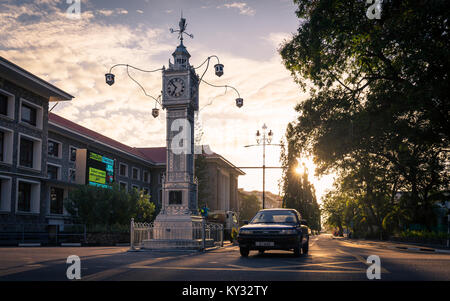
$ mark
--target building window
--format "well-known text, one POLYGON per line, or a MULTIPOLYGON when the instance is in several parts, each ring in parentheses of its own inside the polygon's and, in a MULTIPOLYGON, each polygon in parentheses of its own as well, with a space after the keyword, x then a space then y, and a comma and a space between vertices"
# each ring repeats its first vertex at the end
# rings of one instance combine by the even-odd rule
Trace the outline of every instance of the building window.
POLYGON ((0 177, 0 211, 6 212, 7 210, 9 213, 11 206, 11 178, 5 177, 0 177))
POLYGON ((40 201, 40 183, 27 180, 19 180, 18 178, 17 184, 18 182, 17 189, 16 209, 18 212, 35 213, 39 213, 40 201))
POLYGON ((42 146, 42 141, 39 139, 27 136, 19 133, 19 145, 18 152, 19 150, 18 159, 18 165, 22 167, 32 168, 36 170, 41 170, 42 146))
POLYGON ((0 161, 2 161, 3 163, 4 159, 5 155, 4 156, 5 151, 3 150, 5 150, 4 139, 4 133, 0 131, 0 161))
POLYGON ((119 183, 120 191, 127 191, 127 183, 123 182, 121 182, 119 183))
POLYGON ((132 169, 132 179, 137 180, 139 180, 139 169, 134 167, 132 169))
POLYGON ((61 144, 57 142, 52 140, 48 140, 48 155, 54 157, 60 157, 60 152, 61 144))
POLYGON ((146 183, 150 183, 150 178, 149 173, 148 171, 144 171, 143 174, 143 181, 146 183))
POLYGON ((53 214, 63 214, 63 207, 64 193, 64 189, 61 188, 51 187, 50 192, 50 213, 53 214))
POLYGON ((136 185, 132 185, 132 189, 138 191, 139 192, 140 191, 140 187, 136 185))
POLYGON ((60 168, 58 166, 52 165, 47 165, 47 174, 48 178, 54 180, 58 180, 59 178, 59 174, 60 168))
POLYGON ((76 160, 76 154, 77 148, 73 147, 70 147, 70 161, 75 162, 76 160))
POLYGON ((24 182, 19 182, 18 195, 18 211, 26 212, 30 212, 31 210, 31 186, 32 184, 24 182))
POLYGON ((36 126, 37 126, 37 109, 33 107, 26 104, 22 104, 21 111, 21 121, 22 121, 31 125, 36 126))
POLYGON ((15 99, 14 95, 5 91, 0 89, 0 115, 6 116, 12 119, 14 119, 14 115, 15 99))
POLYGON ((13 140, 13 131, 6 129, 0 128, 0 162, 12 164, 13 140))
POLYGON ((120 176, 127 177, 128 177, 128 166, 126 164, 120 163, 119 166, 119 172, 120 176))
POLYGON ((34 168, 33 167, 33 161, 34 153, 33 155, 34 145, 34 141, 23 137, 21 137, 20 144, 20 165, 24 167, 34 168))
POLYGON ((8 114, 8 96, 1 94, 0 95, 0 114, 3 115, 7 116, 8 114))

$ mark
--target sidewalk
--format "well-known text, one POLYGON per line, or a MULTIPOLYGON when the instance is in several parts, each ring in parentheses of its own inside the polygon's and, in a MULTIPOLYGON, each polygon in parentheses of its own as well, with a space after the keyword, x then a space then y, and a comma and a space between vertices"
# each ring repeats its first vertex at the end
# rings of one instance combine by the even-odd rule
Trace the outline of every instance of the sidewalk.
POLYGON ((346 241, 350 243, 361 245, 365 245, 382 247, 390 249, 397 249, 415 251, 429 252, 450 254, 450 249, 446 249, 445 247, 438 247, 430 245, 414 243, 406 243, 394 241, 382 241, 359 239, 352 239, 345 237, 336 237, 332 236, 332 239, 336 239, 346 241))

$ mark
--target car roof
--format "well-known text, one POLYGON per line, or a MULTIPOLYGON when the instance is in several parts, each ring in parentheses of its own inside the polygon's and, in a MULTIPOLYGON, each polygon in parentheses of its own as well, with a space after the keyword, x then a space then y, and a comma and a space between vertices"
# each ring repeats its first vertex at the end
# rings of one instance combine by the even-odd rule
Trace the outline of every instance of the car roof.
POLYGON ((268 209, 263 209, 259 211, 297 211, 296 209, 286 208, 270 208, 268 209))

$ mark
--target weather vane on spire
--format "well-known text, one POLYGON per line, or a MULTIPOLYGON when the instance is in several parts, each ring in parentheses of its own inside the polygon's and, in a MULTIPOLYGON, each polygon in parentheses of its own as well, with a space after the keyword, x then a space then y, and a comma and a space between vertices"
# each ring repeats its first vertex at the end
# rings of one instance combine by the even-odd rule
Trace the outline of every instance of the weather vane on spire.
POLYGON ((184 16, 183 15, 181 12, 181 18, 179 22, 179 30, 175 30, 172 28, 170 28, 170 32, 173 33, 177 32, 179 33, 178 37, 182 43, 183 40, 183 34, 187 35, 188 36, 193 39, 194 38, 193 34, 188 34, 190 33, 185 32, 187 25, 186 19, 182 17, 184 16))

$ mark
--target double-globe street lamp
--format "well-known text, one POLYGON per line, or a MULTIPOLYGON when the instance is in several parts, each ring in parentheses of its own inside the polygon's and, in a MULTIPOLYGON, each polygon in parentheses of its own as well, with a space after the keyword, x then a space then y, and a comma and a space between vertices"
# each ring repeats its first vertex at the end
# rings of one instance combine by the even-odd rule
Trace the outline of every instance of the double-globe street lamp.
POLYGON ((247 145, 244 147, 262 146, 263 148, 263 164, 262 168, 263 172, 263 181, 262 202, 262 206, 264 210, 265 208, 265 172, 266 168, 265 161, 265 151, 266 145, 272 145, 277 146, 280 144, 271 144, 273 136, 273 134, 272 130, 267 131, 268 127, 265 123, 262 127, 262 134, 259 129, 258 131, 257 129, 256 136, 256 140, 257 144, 255 145, 247 145))

